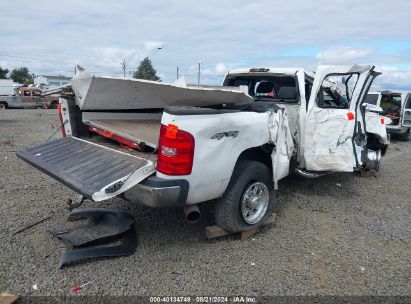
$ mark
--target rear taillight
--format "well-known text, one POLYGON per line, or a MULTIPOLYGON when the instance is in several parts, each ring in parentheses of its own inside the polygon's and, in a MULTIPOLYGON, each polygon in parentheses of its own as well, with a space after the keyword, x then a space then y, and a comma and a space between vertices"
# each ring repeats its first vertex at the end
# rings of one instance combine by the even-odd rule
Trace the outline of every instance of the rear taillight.
POLYGON ((189 175, 192 171, 195 141, 193 136, 189 133, 179 129, 175 126, 171 124, 167 126, 161 124, 158 148, 157 171, 167 175, 189 175))
POLYGON ((60 127, 62 135, 62 137, 66 137, 65 129, 63 123, 63 118, 62 114, 61 103, 58 103, 58 114, 60 123, 60 127))

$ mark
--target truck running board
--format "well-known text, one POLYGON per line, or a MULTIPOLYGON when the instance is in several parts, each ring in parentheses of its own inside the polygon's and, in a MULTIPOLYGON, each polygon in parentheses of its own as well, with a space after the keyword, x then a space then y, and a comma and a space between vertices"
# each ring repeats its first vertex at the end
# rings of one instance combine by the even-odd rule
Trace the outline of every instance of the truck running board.
POLYGON ((150 175, 155 172, 155 166, 153 162, 133 155, 112 149, 77 138, 73 137, 65 137, 60 139, 17 152, 17 156, 43 172, 61 182, 75 191, 90 199, 97 201, 101 201, 119 195, 140 182, 150 175))
POLYGON ((312 179, 316 178, 329 174, 329 172, 318 172, 303 170, 305 169, 296 168, 295 171, 298 174, 306 178, 308 178, 312 179))

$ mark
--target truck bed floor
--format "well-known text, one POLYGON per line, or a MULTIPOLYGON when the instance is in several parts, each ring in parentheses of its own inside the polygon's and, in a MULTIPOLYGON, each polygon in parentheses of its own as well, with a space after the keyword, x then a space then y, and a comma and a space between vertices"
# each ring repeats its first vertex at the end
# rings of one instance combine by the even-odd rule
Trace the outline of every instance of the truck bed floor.
POLYGON ((94 120, 95 119, 83 121, 86 125, 111 132, 119 136, 131 141, 140 143, 143 142, 147 145, 155 149, 157 146, 159 135, 160 121, 156 120, 127 119, 104 119, 94 120))

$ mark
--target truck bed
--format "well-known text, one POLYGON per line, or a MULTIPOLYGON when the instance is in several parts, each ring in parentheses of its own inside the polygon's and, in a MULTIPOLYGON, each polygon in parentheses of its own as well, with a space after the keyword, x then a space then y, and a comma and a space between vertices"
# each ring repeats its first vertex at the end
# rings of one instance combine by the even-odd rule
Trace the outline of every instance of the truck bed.
POLYGON ((90 127, 92 132, 94 127, 101 131, 115 135, 130 141, 135 142, 139 144, 144 143, 144 145, 148 146, 156 150, 158 141, 160 125, 160 121, 158 120, 127 119, 95 119, 91 120, 86 120, 82 122, 90 127))

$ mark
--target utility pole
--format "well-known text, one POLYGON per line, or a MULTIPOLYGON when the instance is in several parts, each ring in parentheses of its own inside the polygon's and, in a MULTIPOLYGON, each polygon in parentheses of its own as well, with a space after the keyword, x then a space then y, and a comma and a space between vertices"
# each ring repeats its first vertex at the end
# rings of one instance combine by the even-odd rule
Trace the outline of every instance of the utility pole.
POLYGON ((121 64, 123 71, 123 75, 125 79, 126 75, 125 77, 126 71, 126 62, 124 57, 122 64, 121 62, 121 64))
POLYGON ((177 71, 176 77, 177 75, 177 79, 179 79, 179 67, 177 66, 176 73, 177 71))
POLYGON ((201 66, 201 62, 199 62, 198 65, 198 86, 200 83, 200 76, 201 66))

